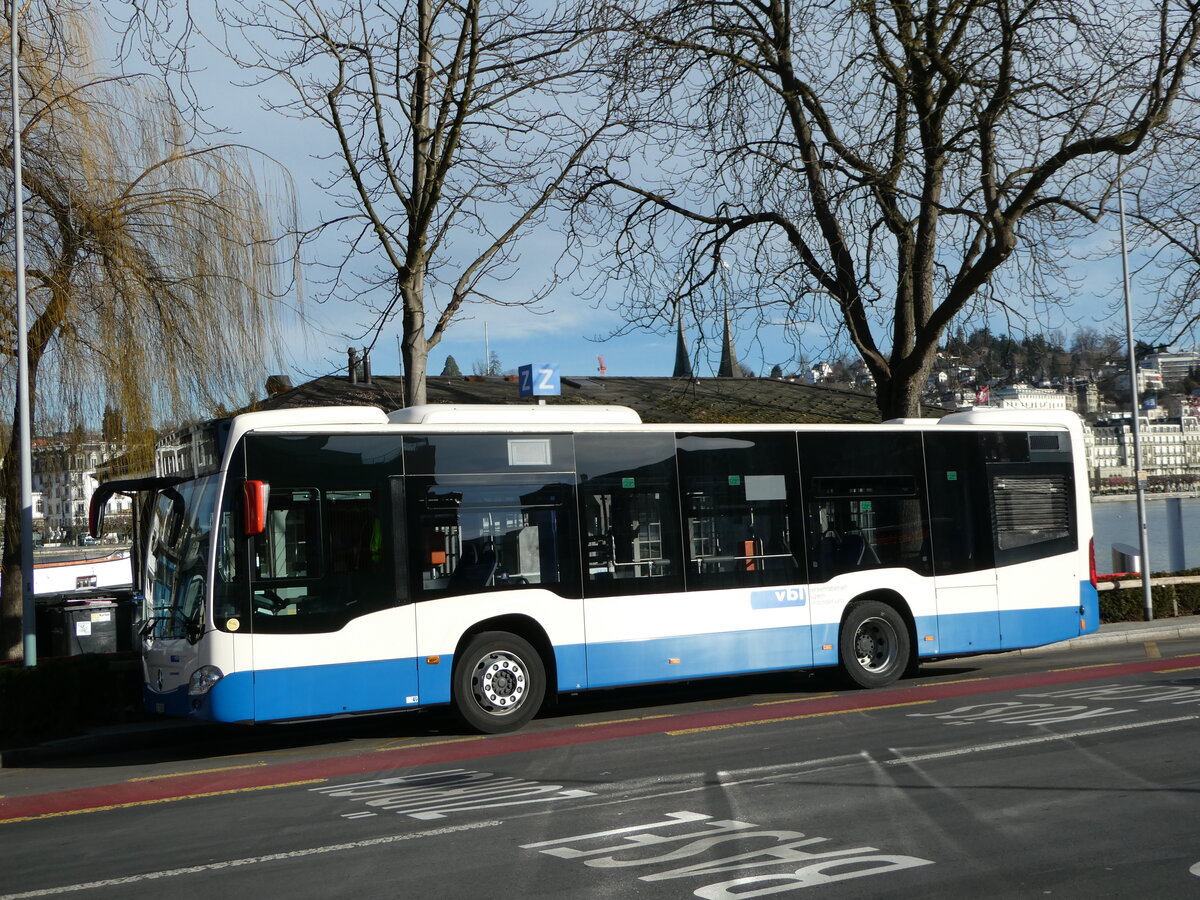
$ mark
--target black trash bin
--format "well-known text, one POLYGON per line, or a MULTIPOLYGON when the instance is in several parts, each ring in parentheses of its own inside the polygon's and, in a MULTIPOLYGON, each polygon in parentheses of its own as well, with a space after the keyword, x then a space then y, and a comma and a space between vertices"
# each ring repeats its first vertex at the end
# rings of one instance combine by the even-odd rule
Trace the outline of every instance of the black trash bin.
POLYGON ((118 604, 113 599, 69 601, 48 608, 50 646, 47 648, 51 656, 73 656, 88 653, 115 653, 118 649, 118 604))

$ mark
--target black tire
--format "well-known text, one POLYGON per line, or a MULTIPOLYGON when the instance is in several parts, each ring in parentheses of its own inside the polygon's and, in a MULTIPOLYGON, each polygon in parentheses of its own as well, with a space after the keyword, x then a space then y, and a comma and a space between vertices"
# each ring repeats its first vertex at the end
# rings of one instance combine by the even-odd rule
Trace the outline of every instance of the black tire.
POLYGON ((523 726, 537 713, 545 696, 546 680, 544 663, 536 650, 523 638, 504 632, 485 632, 473 637, 455 662, 452 693, 455 709, 462 721, 473 730, 488 734, 511 732, 523 726))
POLYGON ((911 647, 908 630, 902 617, 891 607, 878 601, 864 600, 851 605, 839 635, 839 664, 846 679, 855 687, 874 688, 886 686, 897 681, 909 666, 911 647))

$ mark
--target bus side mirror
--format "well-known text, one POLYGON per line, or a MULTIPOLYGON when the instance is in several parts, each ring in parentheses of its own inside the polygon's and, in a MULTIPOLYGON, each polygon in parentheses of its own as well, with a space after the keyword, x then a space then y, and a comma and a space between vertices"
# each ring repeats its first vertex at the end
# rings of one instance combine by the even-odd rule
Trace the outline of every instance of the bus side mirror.
POLYGON ((260 535, 265 531, 269 492, 269 484, 265 482, 256 480, 246 480, 243 486, 243 516, 245 536, 252 536, 260 535))
POLYGON ((90 535, 97 539, 101 537, 103 522, 103 517, 107 498, 102 496, 99 492, 94 492, 90 500, 88 522, 89 522, 88 529, 90 535))

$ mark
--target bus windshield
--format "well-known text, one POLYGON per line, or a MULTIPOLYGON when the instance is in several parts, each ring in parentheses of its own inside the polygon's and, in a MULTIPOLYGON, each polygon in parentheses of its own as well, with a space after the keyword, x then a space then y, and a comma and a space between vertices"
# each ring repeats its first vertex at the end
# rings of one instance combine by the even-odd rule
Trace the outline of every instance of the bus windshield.
POLYGON ((217 475, 211 475, 166 488, 157 494, 150 520, 146 580, 148 612, 146 636, 161 639, 197 638, 201 634, 210 542, 217 495, 217 475))

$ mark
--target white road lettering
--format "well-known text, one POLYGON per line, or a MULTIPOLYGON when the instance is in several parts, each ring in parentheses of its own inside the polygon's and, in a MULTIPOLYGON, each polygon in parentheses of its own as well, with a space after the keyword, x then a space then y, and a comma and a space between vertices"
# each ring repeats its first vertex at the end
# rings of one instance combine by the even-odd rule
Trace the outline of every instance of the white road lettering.
POLYGON ((564 785, 551 785, 484 772, 457 769, 354 783, 347 785, 327 785, 312 790, 333 797, 362 801, 367 806, 422 820, 440 819, 455 813, 550 802, 594 796, 594 792, 564 789, 564 785))
POLYGON ((1200 688, 1180 685, 1132 685, 1111 684, 1099 686, 1080 687, 1022 695, 1038 698, 1093 700, 1114 700, 1122 702, 1157 703, 1167 703, 1175 705, 1200 704, 1200 688))
POLYGON ((907 717, 933 718, 955 725, 967 725, 982 722, 1009 724, 1041 725, 1056 724, 1108 716, 1129 714, 1135 710, 1104 707, 1093 709, 1078 705, 1063 706, 1047 703, 1024 703, 1016 701, 1005 701, 965 706, 943 712, 909 713, 907 717))
POLYGON ((667 814, 666 820, 524 845, 521 847, 564 859, 578 859, 591 868, 620 868, 655 867, 712 854, 720 845, 766 843, 758 848, 638 875, 639 880, 653 882, 687 878, 706 878, 721 874, 782 866, 785 870, 751 875, 706 884, 693 890, 694 896, 714 900, 755 897, 889 871, 932 864, 931 860, 908 856, 884 854, 872 846, 819 851, 803 849, 830 842, 830 838, 808 837, 800 832, 759 828, 754 824, 733 820, 713 820, 705 814, 684 811, 667 814), (703 822, 703 828, 672 834, 671 828, 703 822), (644 853, 649 847, 657 850, 667 844, 678 845, 665 852, 644 853), (602 846, 587 846, 600 841, 602 846))

